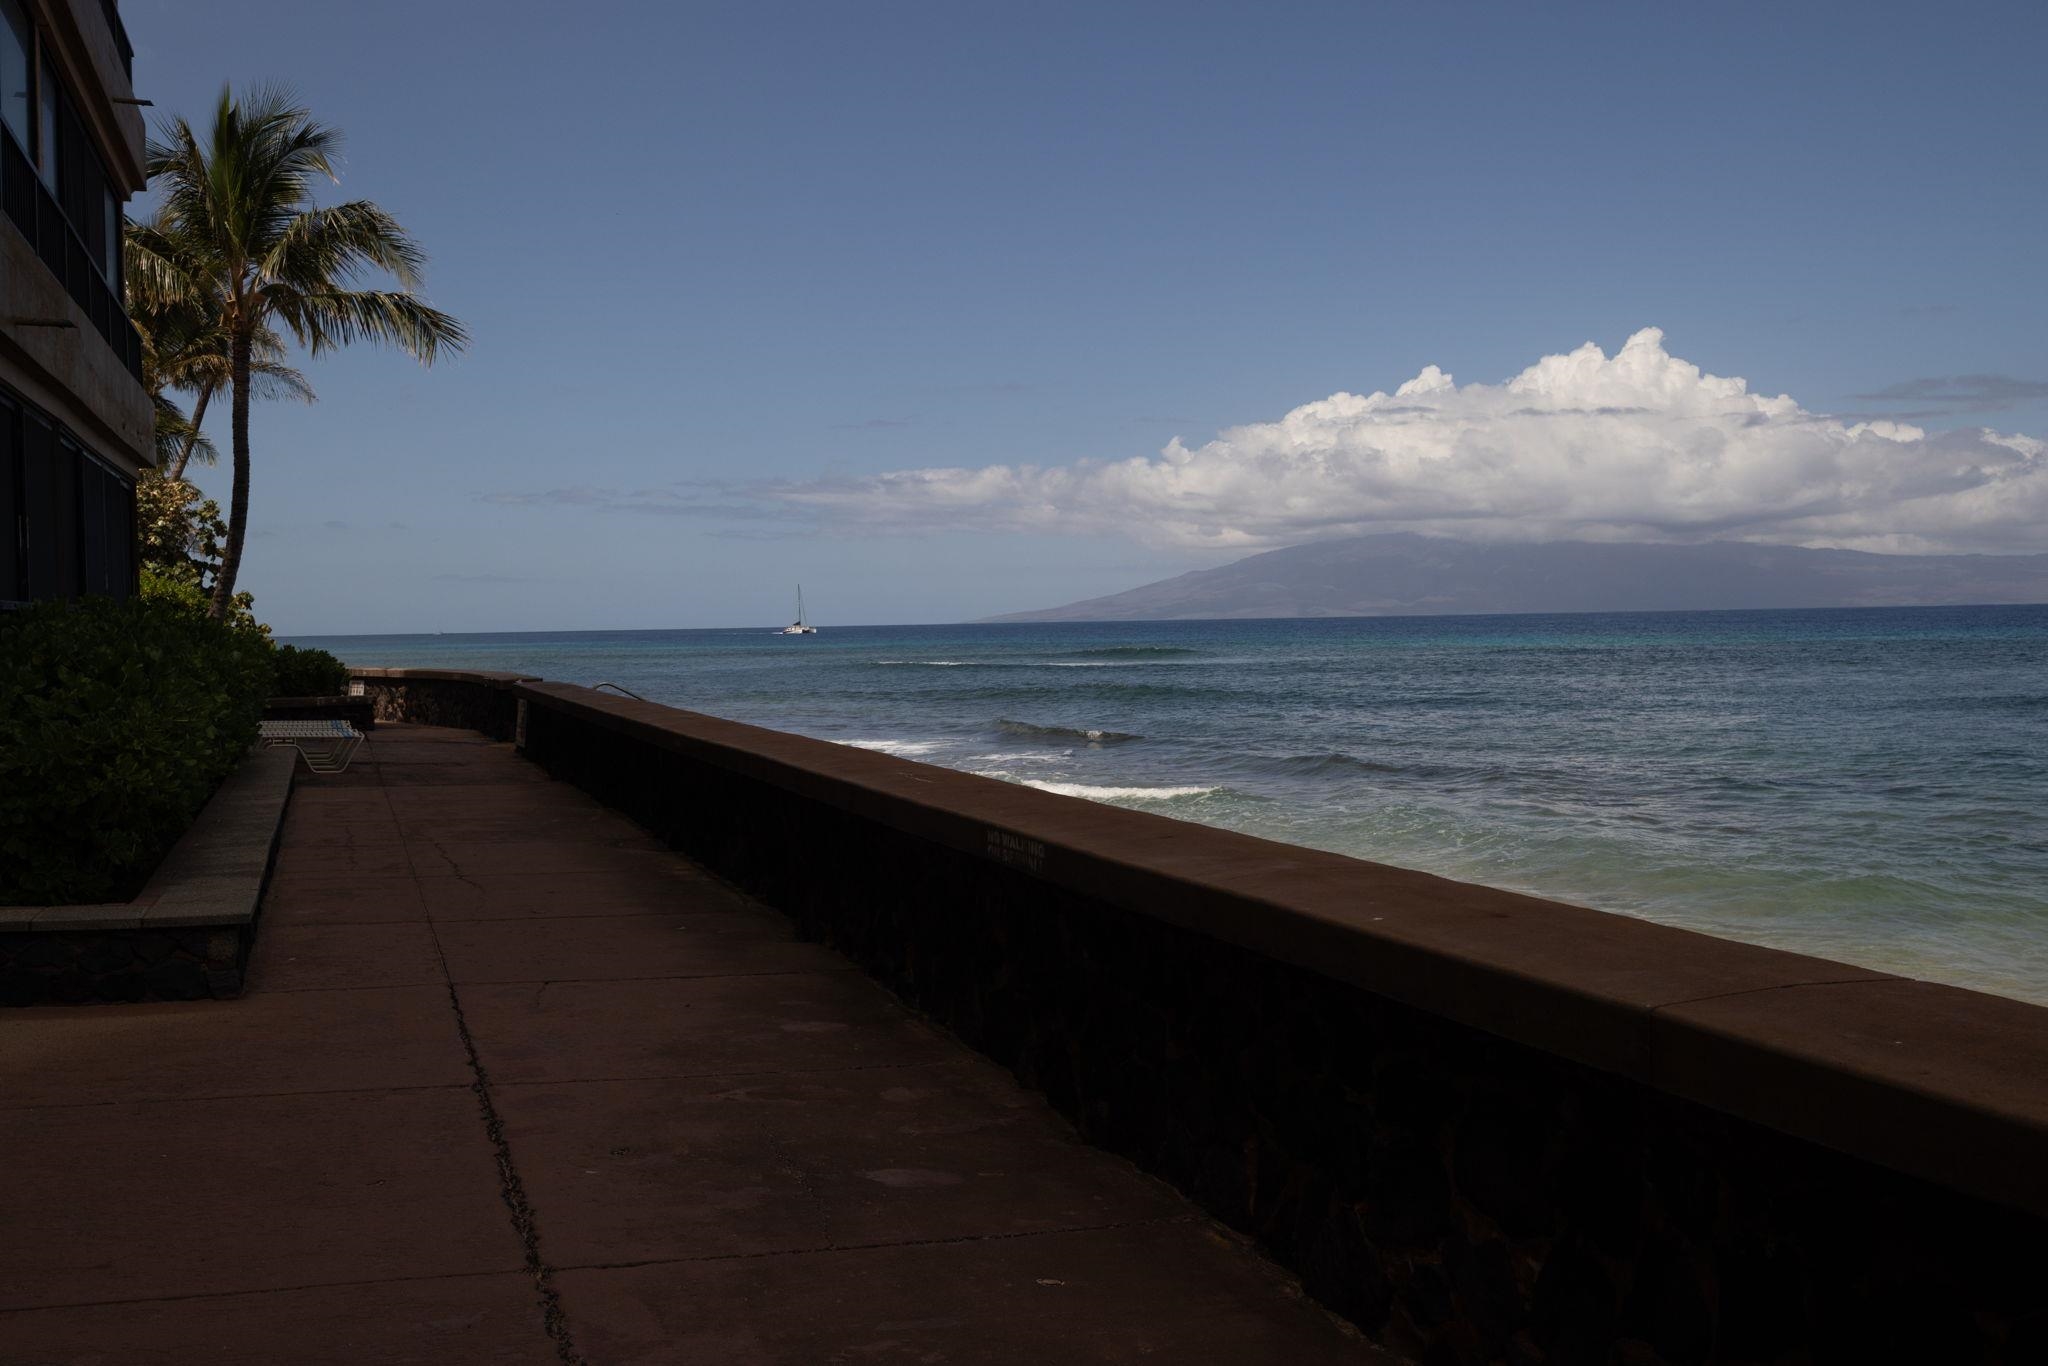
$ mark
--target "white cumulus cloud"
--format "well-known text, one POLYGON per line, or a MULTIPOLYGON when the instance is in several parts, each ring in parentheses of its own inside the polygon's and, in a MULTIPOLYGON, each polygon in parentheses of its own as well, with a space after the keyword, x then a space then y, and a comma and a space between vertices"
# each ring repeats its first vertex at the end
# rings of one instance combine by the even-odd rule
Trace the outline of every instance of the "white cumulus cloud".
MULTIPOLYGON (((1935 432, 1891 421, 1849 421, 1809 411, 1789 397, 1753 394, 1743 379, 1711 375, 1666 351, 1661 330, 1644 328, 1610 357, 1593 343, 1543 358, 1505 383, 1459 385, 1433 365, 1391 392, 1338 393, 1268 422, 1234 427, 1193 448, 1176 439, 1154 456, 1043 467, 1027 465, 912 469, 853 479, 755 485, 724 491, 726 513, 739 501, 844 527, 1122 532, 1164 545, 1253 549, 1351 533, 1404 530, 1477 538, 1687 541, 1731 539, 1897 551, 2048 551, 2048 442, 1981 429, 1935 432)), ((646 494, 625 505, 686 512, 693 496, 646 494)))
MULTIPOLYGON (((1234 427, 1193 448, 1177 438, 1155 455, 1065 464, 932 467, 809 481, 694 481, 634 490, 585 486, 479 494, 489 504, 644 512, 712 520, 727 530, 825 526, 846 531, 1014 531, 1123 533, 1161 546, 1251 550, 1355 533, 1405 531, 1493 540, 1750 541, 1905 552, 2048 552, 2048 441, 1981 428, 1933 431, 1901 421, 1851 420, 1807 410, 1788 396, 1751 393, 1744 379, 1711 375, 1666 351, 1660 329, 1643 328, 1610 357, 1593 343, 1542 359, 1502 384, 1459 384, 1433 364, 1390 392, 1338 393, 1267 422, 1234 427)), ((1903 385, 1917 394, 1928 385, 2010 397, 2029 386, 2005 376, 1962 376, 1903 385)))

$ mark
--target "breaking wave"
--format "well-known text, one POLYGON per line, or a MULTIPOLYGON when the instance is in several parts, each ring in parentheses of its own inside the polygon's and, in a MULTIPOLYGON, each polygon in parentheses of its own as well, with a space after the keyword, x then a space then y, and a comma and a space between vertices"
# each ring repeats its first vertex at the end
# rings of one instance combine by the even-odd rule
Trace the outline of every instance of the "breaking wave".
POLYGON ((1100 801, 1163 801, 1207 795, 1221 790, 1212 786, 1103 786, 1053 781, 1026 779, 1024 785, 1054 794, 1100 801))
POLYGON ((1264 771, 1292 775, 1313 776, 1350 773, 1389 774, 1410 772, 1410 767, 1363 759, 1340 751, 1294 755, 1248 760, 1248 765, 1264 771))
POLYGON ((919 757, 933 753, 943 748, 943 742, 884 739, 869 739, 865 740, 847 740, 838 742, 848 746, 908 758, 919 757))
POLYGON ((1053 725, 1047 726, 999 718, 995 723, 994 729, 1005 735, 1059 740, 1067 742, 1081 742, 1093 745, 1117 744, 1144 739, 1140 735, 1107 730, 1083 729, 1053 725))

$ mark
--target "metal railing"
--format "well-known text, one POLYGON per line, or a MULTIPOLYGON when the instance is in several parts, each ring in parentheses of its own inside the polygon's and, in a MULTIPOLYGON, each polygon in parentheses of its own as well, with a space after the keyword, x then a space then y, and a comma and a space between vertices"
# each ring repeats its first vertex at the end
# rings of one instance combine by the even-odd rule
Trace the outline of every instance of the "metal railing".
POLYGON ((131 375, 141 381, 141 342, 119 299, 94 262, 91 253, 10 132, 0 128, 0 207, 82 310, 131 375))
POLYGON ((117 0, 101 0, 101 7, 121 57, 124 73, 132 84, 134 49, 118 11, 117 0))

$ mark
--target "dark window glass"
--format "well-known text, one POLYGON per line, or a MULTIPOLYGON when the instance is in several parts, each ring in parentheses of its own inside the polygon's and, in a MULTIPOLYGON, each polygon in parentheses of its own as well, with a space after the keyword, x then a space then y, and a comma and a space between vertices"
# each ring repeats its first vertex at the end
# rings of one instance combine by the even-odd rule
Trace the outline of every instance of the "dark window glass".
POLYGON ((54 581, 54 596, 77 597, 85 588, 82 575, 80 481, 82 463, 76 448, 68 442, 59 441, 53 452, 52 481, 55 492, 54 519, 56 571, 54 581))
POLYGON ((36 599, 54 595, 56 579, 56 496, 53 477, 56 454, 54 435, 49 425, 37 416, 23 412, 19 422, 23 504, 20 514, 26 552, 24 598, 36 599))
POLYGON ((134 489, 125 478, 110 475, 109 494, 106 504, 109 582, 105 591, 117 600, 125 600, 132 595, 135 577, 134 489))
POLYGON ((0 208, 33 243, 37 230, 37 207, 41 194, 35 182, 33 165, 29 159, 25 145, 17 144, 11 135, 0 131, 0 208))
POLYGON ((74 298, 94 317, 95 328, 110 336, 109 311, 116 306, 111 288, 119 279, 119 204, 88 129, 70 98, 51 83, 52 114, 48 127, 54 129, 54 144, 46 143, 46 152, 54 158, 55 175, 48 181, 70 233, 62 234, 67 261, 61 273, 74 298), (103 293, 108 297, 96 301, 93 296, 103 293))
POLYGON ((109 579, 106 505, 110 478, 94 460, 78 460, 80 472, 80 557, 83 569, 82 591, 101 595, 109 592, 109 579))
POLYGON ((40 63, 37 157, 43 178, 54 192, 60 191, 58 140, 60 94, 56 75, 46 55, 40 63))
POLYGON ((18 143, 25 149, 33 146, 32 135, 31 31, 25 15, 15 0, 0 0, 0 123, 12 132, 18 143))
POLYGON ((28 598, 74 597, 82 590, 80 548, 80 460, 76 448, 57 438, 49 424, 34 414, 22 414, 24 519, 28 550, 28 598))
POLYGON ((89 258, 96 266, 100 258, 99 240, 104 232, 100 196, 104 177, 99 174, 98 159, 91 146, 90 136, 70 99, 60 93, 58 121, 59 198, 66 217, 86 247, 89 258))
MULTIPOLYGON (((87 268, 97 275, 105 276, 109 242, 108 181, 88 130, 69 98, 58 94, 57 138, 58 178, 54 188, 63 213, 80 248, 68 279, 74 296, 90 313, 91 305, 83 295, 91 291, 92 283, 84 274, 87 268)), ((99 319, 95 319, 95 325, 105 331, 99 319)))
POLYGON ((21 467, 18 411, 0 399, 0 600, 20 600, 26 597, 21 580, 19 515, 21 467))
POLYGON ((121 292, 121 204, 101 173, 101 204, 103 227, 103 276, 118 298, 121 292))

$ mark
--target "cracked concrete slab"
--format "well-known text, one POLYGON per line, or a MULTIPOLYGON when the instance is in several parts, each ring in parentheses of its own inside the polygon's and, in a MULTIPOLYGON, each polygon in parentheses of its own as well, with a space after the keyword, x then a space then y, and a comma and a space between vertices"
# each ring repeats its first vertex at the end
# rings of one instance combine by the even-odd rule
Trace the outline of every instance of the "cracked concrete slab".
POLYGON ((0 1150, 9 1153, 10 1186, 36 1198, 9 1201, 6 1239, 0 1239, 0 1310, 245 1291, 326 1283, 518 1270, 523 1253, 503 1215, 474 1096, 465 1086, 433 1089, 262 1096, 93 1107, 62 1106, 0 1112, 0 1150))
POLYGON ((0 1267, 0 1360, 203 1362, 809 1363, 850 1359, 992 1363, 1186 1361, 1305 1364, 1389 1361, 1301 1295, 1292 1281, 1167 1188, 1091 1147, 1002 1070, 923 1021, 834 953, 796 940, 787 923, 499 746, 462 732, 389 725, 376 730, 347 774, 302 777, 262 913, 251 993, 239 1002, 17 1010, 0 1033, 0 1150, 22 1154, 0 1267))
POLYGON ((460 983, 617 980, 634 978, 745 975, 768 972, 852 971, 844 958, 820 945, 794 939, 786 920, 752 908, 529 920, 515 935, 493 921, 450 921, 435 927, 451 978, 460 983))
POLYGON ((499 1085, 497 1103, 537 1208, 545 1211, 548 1255, 560 1265, 594 1265, 1061 1231, 1184 1216, 1188 1211, 1174 1191, 1081 1144, 1042 1102, 982 1065, 947 1060, 921 1067, 740 1075, 646 1083, 499 1085))
POLYGON ((1325 1366, 1392 1361, 1308 1302, 1264 1260, 1202 1222, 1189 1220, 1108 1230, 595 1269, 563 1270, 558 1278, 590 1360, 653 1366, 786 1366, 833 1361, 1031 1364, 1148 1361, 1246 1366, 1325 1366))

